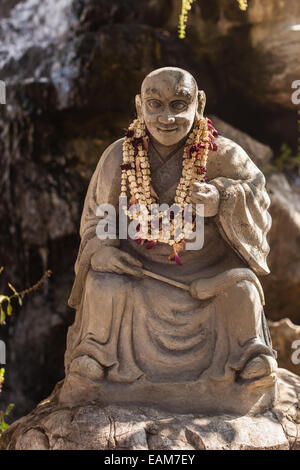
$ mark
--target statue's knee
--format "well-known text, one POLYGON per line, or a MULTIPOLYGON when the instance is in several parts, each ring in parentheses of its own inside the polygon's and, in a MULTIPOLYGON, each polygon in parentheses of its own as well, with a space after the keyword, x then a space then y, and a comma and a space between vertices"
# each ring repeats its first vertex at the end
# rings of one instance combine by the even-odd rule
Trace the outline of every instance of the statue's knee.
POLYGON ((250 281, 246 280, 242 280, 234 284, 229 287, 226 293, 226 297, 231 300, 229 301, 234 305, 239 306, 239 311, 244 310, 256 312, 257 311, 261 312, 262 304, 259 292, 255 284, 250 281))

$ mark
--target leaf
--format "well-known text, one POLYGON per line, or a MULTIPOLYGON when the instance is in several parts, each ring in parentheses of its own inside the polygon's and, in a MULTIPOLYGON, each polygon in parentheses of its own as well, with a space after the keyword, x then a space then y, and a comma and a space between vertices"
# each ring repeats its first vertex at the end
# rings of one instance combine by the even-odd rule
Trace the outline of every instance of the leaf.
POLYGON ((20 295, 17 296, 19 304, 21 307, 23 303, 22 296, 20 295))
POLYGON ((17 294, 17 292, 13 285, 12 284, 8 282, 8 285, 10 289, 15 293, 13 294, 17 294))
POLYGON ((0 325, 4 325, 5 323, 5 313, 1 304, 0 305, 0 325))
POLYGON ((10 316, 12 312, 12 306, 10 301, 8 301, 7 308, 7 315, 10 316))
POLYGON ((4 268, 5 267, 0 267, 0 274, 3 272, 4 268))
POLYGON ((15 405, 12 403, 10 404, 9 404, 4 414, 5 416, 9 415, 10 411, 11 412, 15 405))
POLYGON ((1 304, 5 301, 9 301, 9 297, 8 296, 0 295, 0 304, 1 304))
MULTIPOLYGON (((9 415, 15 405, 13 404, 9 404, 5 412, 1 411, 0 412, 0 438, 2 434, 9 426, 10 425, 6 423, 4 417, 9 415)), ((0 374, 1 372, 1 370, 5 370, 4 369, 0 369, 0 374)))
POLYGON ((1 431, 5 431, 8 427, 9 426, 5 421, 1 421, 3 422, 0 422, 0 427, 1 431))

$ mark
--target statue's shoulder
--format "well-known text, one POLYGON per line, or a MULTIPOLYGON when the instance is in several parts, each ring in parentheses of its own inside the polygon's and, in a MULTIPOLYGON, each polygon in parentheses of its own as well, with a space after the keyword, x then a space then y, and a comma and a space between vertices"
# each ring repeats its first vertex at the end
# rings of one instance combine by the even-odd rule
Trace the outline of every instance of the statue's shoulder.
POLYGON ((254 174, 260 173, 260 171, 256 166, 247 153, 239 144, 230 139, 220 135, 215 140, 217 147, 217 151, 213 152, 210 152, 211 158, 209 158, 208 165, 213 176, 218 176, 239 177, 243 178, 254 174))
POLYGON ((104 181, 105 184, 114 180, 121 178, 121 169, 122 157, 123 143, 124 139, 119 139, 107 147, 101 155, 96 168, 94 172, 90 184, 90 188, 100 183, 103 187, 104 181))
POLYGON ((241 160, 250 159, 245 150, 238 144, 232 140, 226 137, 220 135, 214 140, 218 148, 216 154, 218 158, 226 159, 228 161, 235 162, 236 160, 241 161, 241 160))
POLYGON ((124 137, 114 142, 106 148, 100 158, 98 166, 100 167, 102 171, 113 172, 111 173, 115 174, 115 172, 120 170, 120 166, 122 162, 123 154, 123 147, 124 137))

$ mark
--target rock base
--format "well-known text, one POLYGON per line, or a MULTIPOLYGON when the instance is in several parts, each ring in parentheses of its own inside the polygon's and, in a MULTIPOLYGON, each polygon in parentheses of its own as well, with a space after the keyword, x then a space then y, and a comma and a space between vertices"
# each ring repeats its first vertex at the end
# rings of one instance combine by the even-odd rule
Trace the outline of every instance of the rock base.
POLYGON ((299 406, 300 386, 300 377, 283 369, 278 370, 278 397, 276 405, 272 410, 256 416, 221 415, 217 416, 205 416, 198 414, 176 414, 147 407, 110 405, 102 407, 95 402, 73 407, 60 406, 57 401, 58 386, 50 397, 38 405, 34 411, 11 425, 0 440, 0 449, 5 450, 146 450, 252 450, 279 450, 300 449, 300 410, 299 406))

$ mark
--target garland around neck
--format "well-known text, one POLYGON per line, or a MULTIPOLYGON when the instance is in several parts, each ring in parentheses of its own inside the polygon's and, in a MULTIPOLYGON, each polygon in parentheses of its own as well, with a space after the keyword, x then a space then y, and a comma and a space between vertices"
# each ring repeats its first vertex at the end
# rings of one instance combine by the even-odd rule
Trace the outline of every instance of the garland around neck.
MULTIPOLYGON (((184 223, 183 229, 179 235, 177 234, 175 221, 168 212, 160 212, 157 226, 153 227, 153 221, 154 217, 151 213, 151 206, 159 203, 159 198, 151 184, 151 177, 150 164, 148 156, 149 140, 149 134, 144 122, 137 118, 130 125, 123 143, 123 160, 121 166, 122 173, 121 178, 121 190, 120 197, 126 197, 130 193, 130 202, 125 212, 131 220, 140 222, 137 227, 138 235, 136 241, 142 245, 147 242, 146 248, 151 248, 159 242, 168 244, 172 247, 172 251, 168 259, 176 262, 181 265, 182 263, 178 253, 184 249, 184 240, 190 238, 195 228, 195 214, 193 209, 192 221, 184 223), (170 223, 170 236, 166 239, 161 232, 163 220, 166 216, 171 218, 170 223)), ((217 151, 217 146, 214 142, 214 137, 219 135, 208 118, 202 118, 195 123, 193 129, 187 138, 183 153, 182 175, 177 187, 174 203, 180 210, 180 219, 181 227, 185 208, 191 201, 192 188, 195 182, 207 182, 206 167, 209 150, 217 151)))

